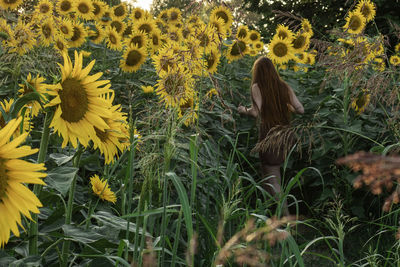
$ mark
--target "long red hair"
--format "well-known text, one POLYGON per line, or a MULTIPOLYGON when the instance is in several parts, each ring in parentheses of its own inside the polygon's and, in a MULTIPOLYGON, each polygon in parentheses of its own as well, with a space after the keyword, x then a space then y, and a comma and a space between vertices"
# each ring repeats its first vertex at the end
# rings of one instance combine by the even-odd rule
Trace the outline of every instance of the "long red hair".
POLYGON ((287 84, 281 79, 271 60, 265 57, 259 57, 254 63, 252 71, 252 81, 251 85, 257 83, 262 97, 262 106, 259 112, 261 118, 261 122, 265 127, 270 128, 276 125, 285 125, 289 124, 290 118, 290 112, 287 104, 290 104, 289 88, 287 84))

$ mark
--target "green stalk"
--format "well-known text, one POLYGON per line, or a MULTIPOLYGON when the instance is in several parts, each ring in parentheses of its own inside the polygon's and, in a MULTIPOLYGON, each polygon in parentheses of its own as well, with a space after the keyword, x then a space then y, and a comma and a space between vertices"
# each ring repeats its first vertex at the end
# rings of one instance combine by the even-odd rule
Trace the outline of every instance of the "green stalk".
MULTIPOLYGON (((50 125, 52 118, 53 112, 46 112, 44 122, 43 132, 41 138, 40 147, 38 155, 37 163, 44 163, 47 152, 50 133, 50 125)), ((38 214, 33 214, 29 229, 29 255, 38 255, 38 214)), ((33 190, 34 194, 40 199, 40 195, 42 187, 41 185, 35 184, 33 190)))
MULTIPOLYGON (((72 220, 73 203, 76 185, 77 178, 77 174, 75 174, 70 187, 69 192, 67 207, 65 221, 65 225, 70 225, 72 220)), ((66 240, 63 244, 62 251, 61 260, 62 258, 61 266, 65 267, 66 266, 67 266, 70 247, 70 240, 66 240)), ((83 148, 80 144, 78 145, 78 149, 76 152, 74 157, 73 166, 79 168, 79 164, 81 156, 83 152, 83 148)))
POLYGON ((181 227, 181 222, 183 211, 183 209, 181 208, 178 216, 177 225, 174 242, 173 246, 172 257, 171 267, 175 267, 177 255, 177 253, 179 242, 181 227))
POLYGON ((196 134, 190 136, 190 154, 191 162, 190 160, 191 166, 192 181, 191 192, 191 201, 190 203, 192 207, 194 207, 195 195, 196 191, 197 177, 198 172, 197 167, 198 153, 199 149, 197 145, 198 134, 196 134))

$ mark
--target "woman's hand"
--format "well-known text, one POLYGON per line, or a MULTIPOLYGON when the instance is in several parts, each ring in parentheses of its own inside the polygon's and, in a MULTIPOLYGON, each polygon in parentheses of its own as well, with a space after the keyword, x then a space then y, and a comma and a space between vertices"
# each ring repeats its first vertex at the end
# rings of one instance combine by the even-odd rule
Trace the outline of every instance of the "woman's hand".
POLYGON ((238 108, 238 113, 241 114, 247 114, 247 108, 241 105, 239 105, 238 108))

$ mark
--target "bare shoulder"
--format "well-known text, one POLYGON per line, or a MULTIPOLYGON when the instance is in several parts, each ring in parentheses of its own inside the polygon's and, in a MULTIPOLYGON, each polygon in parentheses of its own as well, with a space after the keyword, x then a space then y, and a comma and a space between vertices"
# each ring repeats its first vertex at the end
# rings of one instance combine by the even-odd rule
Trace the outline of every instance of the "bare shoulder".
POLYGON ((252 86, 252 91, 251 89, 253 96, 261 96, 260 88, 259 87, 257 83, 254 83, 252 86))

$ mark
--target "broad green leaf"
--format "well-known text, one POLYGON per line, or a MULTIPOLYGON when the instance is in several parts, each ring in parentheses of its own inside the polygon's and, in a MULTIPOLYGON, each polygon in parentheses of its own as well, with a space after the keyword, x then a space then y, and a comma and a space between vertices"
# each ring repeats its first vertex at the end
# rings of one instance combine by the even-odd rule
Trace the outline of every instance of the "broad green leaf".
POLYGON ((66 236, 70 238, 74 241, 80 242, 85 244, 87 243, 91 243, 99 240, 103 238, 103 236, 93 231, 79 228, 77 226, 71 225, 67 225, 67 224, 62 227, 65 235, 66 236))
POLYGON ((78 170, 78 168, 72 167, 58 167, 54 169, 53 169, 49 172, 45 181, 47 184, 47 186, 52 188, 56 190, 62 194, 65 197, 70 187, 72 180, 76 174, 78 170))

